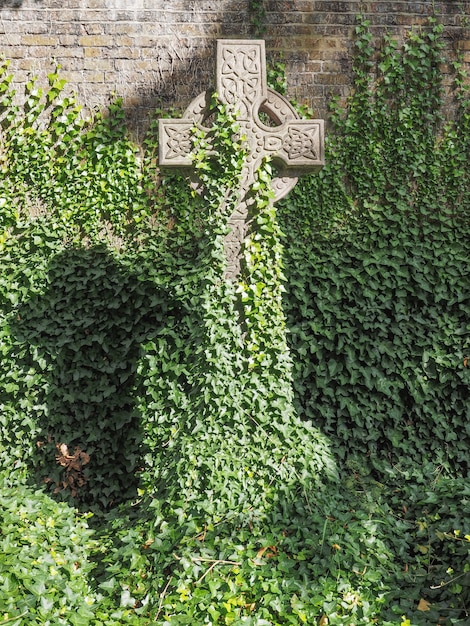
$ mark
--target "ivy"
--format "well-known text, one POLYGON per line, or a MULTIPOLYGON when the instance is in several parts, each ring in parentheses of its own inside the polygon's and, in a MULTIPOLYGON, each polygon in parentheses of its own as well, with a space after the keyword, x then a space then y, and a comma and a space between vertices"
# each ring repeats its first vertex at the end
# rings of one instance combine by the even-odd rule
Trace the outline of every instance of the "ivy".
MULTIPOLYGON (((194 131, 193 161, 199 180, 198 194, 182 176, 159 173, 157 124, 153 124, 140 147, 128 138, 120 99, 86 120, 56 68, 50 72, 48 87, 41 92, 33 78, 26 87, 25 107, 17 106, 7 63, 1 67, 0 279, 0 496, 0 623, 56 623, 97 626, 192 624, 396 624, 468 623, 468 477, 468 262, 470 121, 467 78, 460 58, 453 59, 455 119, 446 118, 441 78, 442 32, 436 21, 408 35, 402 46, 387 36, 379 47, 362 18, 355 30, 354 89, 345 103, 333 102, 326 168, 319 174, 301 179, 292 193, 275 208, 272 203, 270 162, 262 164, 250 194, 250 232, 244 244, 241 278, 233 284, 226 281, 224 243, 246 156, 235 113, 212 96, 210 131, 194 131)), ((277 86, 284 84, 281 64, 270 73, 277 86)))
POLYGON ((87 576, 92 567, 88 557, 93 541, 86 520, 69 513, 68 507, 57 503, 43 494, 20 485, 12 488, 2 473, 0 488, 0 517, 2 525, 0 540, 2 555, 0 565, 0 599, 3 619, 1 623, 16 623, 43 624, 46 619, 52 619, 58 624, 72 624, 76 626, 89 623, 96 598, 87 581, 87 576))
POLYGON ((334 103, 332 118, 337 130, 328 147, 328 165, 316 179, 302 181, 283 207, 284 230, 289 234, 287 273, 290 336, 299 411, 323 426, 324 432, 343 442, 336 448, 342 459, 366 458, 369 467, 380 468, 383 460, 401 468, 417 457, 444 471, 466 471, 468 409, 464 397, 468 384, 466 357, 470 345, 466 311, 468 286, 465 257, 469 219, 468 138, 468 104, 461 76, 456 85, 460 116, 455 123, 443 121, 442 92, 439 70, 442 59, 441 27, 432 20, 428 31, 410 33, 402 48, 386 36, 381 54, 375 59, 367 21, 361 20, 356 29, 355 89, 343 110, 334 103), (305 202, 320 208, 305 219, 305 202))
POLYGON ((249 0, 248 7, 249 14, 250 20, 250 24, 253 34, 257 37, 263 37, 267 29, 266 22, 267 13, 266 9, 265 0, 249 0))
MULTIPOLYGON (((106 117, 98 113, 93 120, 82 120, 79 107, 73 97, 62 96, 65 83, 56 70, 49 75, 49 88, 43 93, 33 77, 26 85, 24 116, 11 104, 15 93, 10 89, 11 75, 6 75, 5 63, 3 83, 4 102, 7 112, 3 119, 3 157, 11 172, 3 178, 4 185, 8 180, 9 185, 2 188, 5 207, 16 206, 4 224, 8 229, 15 217, 21 221, 28 221, 27 212, 54 215, 57 224, 74 225, 76 241, 85 238, 98 243, 107 238, 118 244, 121 236, 136 227, 147 203, 136 148, 125 136, 124 113, 119 100, 112 104, 106 117)), ((9 235, 4 230, 3 239, 9 235)))
MULTIPOLYGON (((191 355, 185 342, 176 347, 186 365, 184 388, 177 394, 179 402, 184 402, 185 412, 168 413, 168 395, 154 395, 156 410, 161 411, 158 427, 169 447, 153 453, 160 456, 151 461, 158 472, 162 491, 160 498, 163 502, 172 502, 176 493, 189 504, 180 504, 182 512, 190 505, 194 524, 203 511, 220 519, 229 514, 247 516, 252 520, 266 515, 279 489, 287 499, 293 497, 300 486, 293 483, 298 472, 305 472, 314 482, 316 472, 324 467, 332 474, 327 458, 321 459, 320 449, 324 444, 312 428, 293 418, 289 390, 282 395, 276 393, 278 379, 290 389, 288 382, 284 379, 287 349, 281 324, 280 337, 272 340, 282 312, 279 277, 275 272, 272 280, 262 267, 261 258, 254 259, 253 249, 259 250, 257 226, 253 229, 253 239, 246 244, 247 260, 243 282, 238 289, 223 279, 225 268, 224 240, 238 192, 238 185, 245 160, 242 137, 237 141, 238 126, 233 113, 215 99, 212 104, 215 122, 209 143, 205 132, 197 132, 195 138, 194 161, 203 191, 202 199, 195 198, 195 210, 204 216, 204 232, 200 234, 191 263, 192 284, 185 282, 185 292, 179 296, 193 314, 186 319, 191 355), (300 458, 293 443, 300 438, 312 453, 308 457, 300 458), (261 279, 266 282, 263 294, 260 290, 261 279), (180 452, 176 458, 173 451, 176 446, 180 452), (274 481, 272 470, 279 475, 274 481), (209 157, 215 151, 217 159, 209 157)), ((260 225, 266 224, 261 236, 269 236, 261 254, 268 251, 271 213, 262 210, 270 206, 261 190, 263 177, 266 190, 266 174, 260 173, 260 178, 253 192, 260 225)), ((164 364, 156 362, 161 353, 157 345, 147 346, 149 365, 156 378, 162 376, 164 364)), ((175 349, 164 347, 165 355, 175 349)))

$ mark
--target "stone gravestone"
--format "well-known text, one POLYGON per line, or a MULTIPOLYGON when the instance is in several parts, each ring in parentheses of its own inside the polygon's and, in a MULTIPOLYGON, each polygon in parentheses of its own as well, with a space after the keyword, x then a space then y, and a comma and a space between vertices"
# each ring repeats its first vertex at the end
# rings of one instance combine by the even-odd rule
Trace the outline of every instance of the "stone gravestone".
MULTIPOLYGON (((242 174, 239 198, 236 208, 229 221, 230 231, 226 238, 225 247, 227 262, 226 279, 235 280, 240 271, 241 248, 248 232, 249 195, 250 188, 255 179, 255 174, 264 157, 270 157, 277 169, 277 175, 273 178, 274 202, 285 196, 295 185, 300 174, 317 171, 324 165, 324 120, 302 120, 288 100, 267 86, 264 40, 217 40, 216 91, 221 102, 230 105, 236 111, 241 135, 245 135, 247 155, 245 168, 242 174)), ((162 168, 190 168, 192 164, 191 156, 193 131, 195 124, 208 132, 210 93, 204 92, 194 99, 185 112, 182 119, 159 119, 159 163, 162 168)))

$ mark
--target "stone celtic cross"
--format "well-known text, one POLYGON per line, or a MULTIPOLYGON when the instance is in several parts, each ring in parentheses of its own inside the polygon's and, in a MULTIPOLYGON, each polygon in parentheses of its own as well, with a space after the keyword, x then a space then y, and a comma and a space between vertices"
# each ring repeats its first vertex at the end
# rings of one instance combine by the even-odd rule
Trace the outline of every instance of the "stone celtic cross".
MULTIPOLYGON (((237 115, 241 135, 246 137, 246 164, 242 176, 238 203, 229 221, 230 231, 225 242, 227 264, 226 279, 233 280, 239 275, 241 248, 248 232, 249 190, 255 179, 255 173, 264 157, 271 157, 278 174, 273 178, 274 202, 285 196, 295 185, 300 174, 317 171, 324 165, 324 120, 302 120, 290 103, 281 95, 267 87, 264 40, 217 40, 216 91, 221 102, 232 106, 237 115)), ((195 125, 208 131, 210 93, 204 92, 194 99, 185 112, 182 119, 159 119, 159 165, 164 168, 190 168, 192 164, 191 156, 193 129, 195 125)))

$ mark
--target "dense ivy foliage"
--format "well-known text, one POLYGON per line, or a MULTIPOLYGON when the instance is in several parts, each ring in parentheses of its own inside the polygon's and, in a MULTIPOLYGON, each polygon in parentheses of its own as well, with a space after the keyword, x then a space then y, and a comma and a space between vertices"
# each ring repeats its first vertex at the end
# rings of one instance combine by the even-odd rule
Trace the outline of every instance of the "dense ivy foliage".
POLYGON ((470 220, 470 114, 467 91, 460 81, 457 86, 458 121, 447 125, 442 115, 442 89, 438 70, 443 61, 439 39, 441 26, 434 24, 427 33, 410 33, 402 52, 387 38, 373 76, 373 49, 366 23, 357 28, 354 92, 344 112, 334 105, 332 120, 337 130, 329 148, 329 163, 319 177, 301 181, 281 212, 290 241, 286 244, 291 337, 299 411, 335 438, 337 452, 342 459, 366 468, 382 468, 384 460, 404 471, 414 459, 434 470, 468 474, 470 407, 468 402, 470 335, 468 309, 470 302, 468 247, 470 220))
POLYGON ((169 304, 168 294, 151 285, 115 258, 125 232, 136 232, 142 210, 148 210, 148 198, 141 184, 143 175, 135 147, 125 138, 124 117, 119 103, 111 107, 109 117, 83 122, 74 99, 62 97, 64 82, 55 71, 49 75, 50 87, 44 95, 32 81, 27 85, 24 113, 15 106, 5 63, 3 89, 2 177, 1 181, 2 225, 2 274, 0 278, 0 298, 4 323, 0 332, 2 355, 2 441, 9 443, 0 452, 7 466, 30 466, 57 491, 71 493, 79 502, 86 491, 89 504, 95 500, 105 506, 118 496, 127 496, 122 480, 131 479, 137 464, 142 436, 135 411, 135 378, 141 345, 147 331, 155 332, 169 304))
POLYGON ((11 487, 3 474, 0 478, 0 516, 1 522, 0 547, 1 552, 0 567, 0 604, 3 618, 1 623, 26 623, 34 625, 49 623, 66 623, 76 626, 88 623, 93 614, 90 608, 94 601, 93 593, 87 580, 92 565, 88 558, 94 542, 85 520, 75 517, 67 506, 56 502, 40 491, 35 492, 23 486, 11 487), (8 616, 20 616, 9 620, 8 616))
MULTIPOLYGON (((156 160, 157 127, 153 125, 140 149, 128 139, 119 100, 105 114, 86 121, 56 70, 44 94, 30 81, 24 108, 16 106, 6 63, 1 79, 0 276, 0 521, 0 607, 5 623, 91 626, 213 624, 255 625, 306 624, 409 626, 434 623, 464 624, 468 621, 470 553, 468 466, 469 435, 468 394, 468 282, 470 116, 466 76, 455 61, 457 118, 446 121, 442 112, 440 27, 431 21, 428 31, 410 33, 402 49, 388 37, 376 58, 367 23, 360 20, 356 30, 355 89, 344 109, 333 105, 325 170, 303 180, 276 211, 271 205, 270 164, 265 162, 252 189, 252 230, 244 248, 243 270, 238 285, 225 282, 224 240, 245 156, 234 113, 213 99, 211 138, 195 130, 193 160, 204 191, 198 196, 181 176, 161 176, 156 160)), ((270 75, 281 85, 278 65, 270 75)))

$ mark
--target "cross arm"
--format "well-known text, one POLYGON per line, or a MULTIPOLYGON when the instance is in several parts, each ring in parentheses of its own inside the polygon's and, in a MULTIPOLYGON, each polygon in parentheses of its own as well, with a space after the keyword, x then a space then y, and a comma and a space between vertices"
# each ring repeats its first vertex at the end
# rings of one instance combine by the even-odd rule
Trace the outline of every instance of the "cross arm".
POLYGON ((188 167, 192 165, 191 155, 192 145, 192 131, 195 125, 194 120, 188 119, 159 119, 159 164, 163 167, 173 167, 177 168, 188 167))
POLYGON ((298 119, 289 121, 281 127, 265 129, 263 134, 264 138, 263 147, 260 152, 265 155, 269 155, 274 161, 279 163, 286 174, 293 175, 318 171, 324 166, 324 120, 306 120, 298 119))

